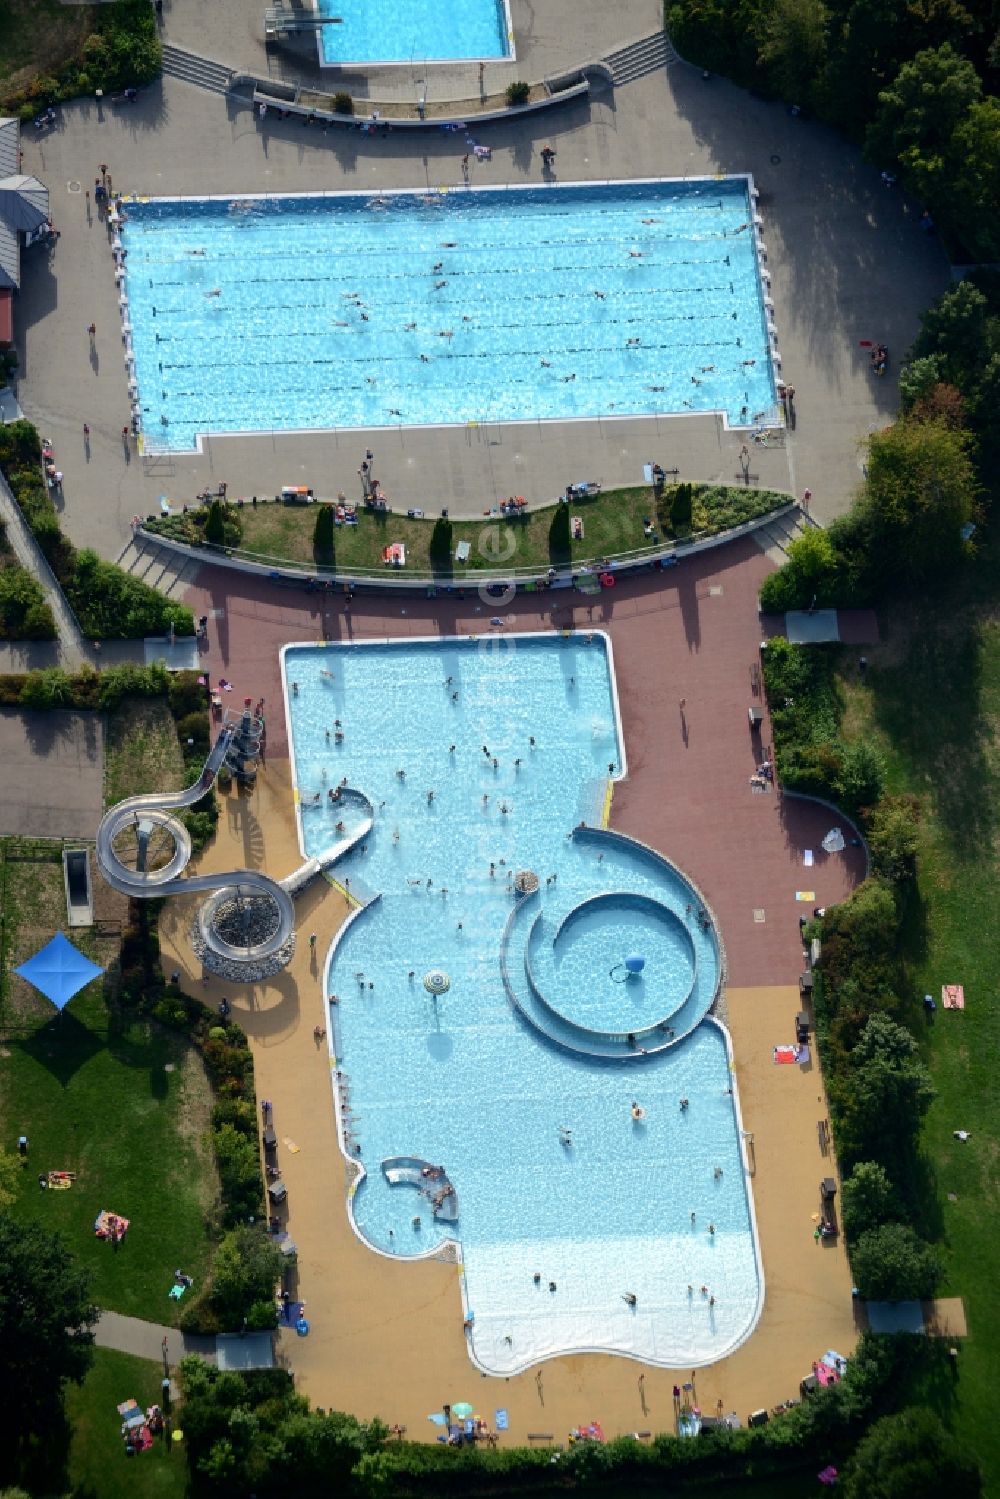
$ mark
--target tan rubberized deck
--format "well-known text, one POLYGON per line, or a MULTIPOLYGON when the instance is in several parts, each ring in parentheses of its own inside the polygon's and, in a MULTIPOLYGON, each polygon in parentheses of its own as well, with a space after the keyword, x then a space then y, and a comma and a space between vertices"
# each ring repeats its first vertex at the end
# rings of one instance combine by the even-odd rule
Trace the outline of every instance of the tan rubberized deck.
MULTIPOLYGON (((820 1150, 817 1124, 828 1112, 817 1067, 774 1066, 771 1047, 793 1039, 801 960, 795 892, 807 884, 820 903, 843 898, 863 871, 859 851, 852 848, 805 871, 802 855, 831 824, 831 813, 772 794, 753 796, 746 785, 753 758, 745 715, 760 635, 754 597, 769 564, 751 545, 737 544, 688 564, 672 578, 620 584, 611 599, 519 598, 506 618, 517 629, 597 624, 611 632, 630 768, 629 781, 616 790, 611 823, 662 848, 697 881, 720 918, 729 967, 728 1007, 744 1126, 753 1135, 754 1195, 766 1281, 765 1307, 757 1330, 737 1353, 695 1376, 701 1409, 748 1412, 798 1394, 798 1382, 828 1346, 850 1354, 856 1336, 849 1271, 843 1246, 813 1240, 819 1181, 836 1167, 820 1150)), ((162 921, 164 962, 181 968, 190 989, 212 1003, 226 993, 254 1048, 258 1096, 272 1099, 282 1175, 288 1186, 288 1227, 299 1248, 299 1288, 312 1329, 307 1339, 282 1331, 282 1353, 315 1403, 407 1425, 411 1437, 433 1437, 427 1413, 467 1398, 489 1422, 500 1405, 510 1412, 510 1443, 547 1433, 560 1440, 580 1421, 598 1419, 608 1434, 672 1428, 672 1386, 690 1377, 690 1370, 662 1371, 603 1354, 554 1359, 511 1379, 484 1379, 466 1356, 458 1266, 442 1262, 395 1263, 364 1248, 350 1228, 345 1206, 345 1164, 336 1142, 328 1052, 312 1037, 325 1005, 319 982, 324 953, 347 908, 343 897, 327 884, 298 898, 300 946, 287 973, 252 991, 201 980, 185 938, 195 902, 168 903, 162 921)), ((226 603, 206 667, 233 680, 235 691, 267 694, 272 755, 286 754, 277 669, 279 644, 297 640, 484 631, 488 615, 475 600, 394 603, 356 598, 346 615, 341 598, 319 602, 263 586, 237 598, 228 580, 206 570, 203 586, 188 595, 197 612, 226 603)), ((228 797, 216 840, 199 867, 223 869, 242 859, 280 879, 299 861, 287 759, 273 758, 252 797, 228 797)))

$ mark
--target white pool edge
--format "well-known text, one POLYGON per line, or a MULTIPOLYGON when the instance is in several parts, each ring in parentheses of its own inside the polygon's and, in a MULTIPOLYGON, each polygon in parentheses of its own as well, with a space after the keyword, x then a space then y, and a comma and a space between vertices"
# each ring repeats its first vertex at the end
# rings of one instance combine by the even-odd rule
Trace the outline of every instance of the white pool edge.
MULTIPOLYGON (((154 441, 143 427, 140 434, 145 452, 201 456, 211 438, 242 438, 270 435, 297 437, 335 433, 468 430, 492 426, 543 426, 653 420, 667 420, 712 417, 721 422, 723 433, 755 431, 763 423, 750 421, 744 426, 731 424, 726 410, 717 408, 697 412, 642 411, 575 416, 468 419, 456 422, 367 424, 356 427, 260 428, 196 432, 192 446, 176 447, 154 441)), ((648 177, 560 181, 546 185, 550 191, 578 188, 726 182, 744 182, 755 252, 758 298, 775 393, 781 380, 782 361, 775 326, 769 317, 771 276, 764 266, 767 256, 757 204, 759 195, 751 172, 686 177, 648 177)), ((382 193, 350 189, 332 189, 301 193, 245 193, 236 199, 230 194, 182 195, 150 195, 134 193, 121 196, 123 204, 219 202, 262 202, 292 199, 359 198, 368 202, 382 193)), ((127 381, 136 383, 137 398, 129 397, 133 416, 137 406, 141 423, 141 398, 131 337, 131 323, 124 258, 113 250, 122 277, 119 304, 122 319, 127 381)), ((538 190, 538 183, 506 183, 481 186, 386 189, 390 197, 444 197, 453 192, 497 193, 538 190)), ((770 422, 775 409, 763 414, 770 422)), ((773 419, 782 425, 779 413, 773 419)))
MULTIPOLYGON (((355 1218, 354 1199, 369 1170, 361 1159, 347 1150, 338 1076, 339 1060, 329 999, 331 970, 337 952, 356 921, 380 898, 378 894, 373 900, 356 906, 344 920, 330 944, 323 968, 321 995, 328 1048, 330 1076, 338 1148, 346 1164, 345 1204, 349 1223, 356 1238, 370 1252, 397 1263, 417 1263, 450 1258, 458 1265, 463 1323, 468 1321, 470 1310, 461 1240, 448 1235, 418 1254, 402 1255, 380 1248, 363 1233, 355 1218)), ((709 1012, 702 1020, 716 1027, 722 1038, 726 1054, 758 1292, 747 1325, 720 1350, 713 1350, 711 1357, 686 1359, 683 1367, 706 1368, 733 1354, 755 1333, 765 1300, 765 1279, 747 1145, 748 1133, 744 1130, 731 1034, 726 1026, 709 1012)), ((367 646, 439 645, 451 641, 479 642, 498 638, 493 632, 467 636, 378 637, 357 642, 325 641, 288 642, 280 648, 279 655, 297 834, 301 856, 306 858, 286 670, 287 651, 313 649, 363 650, 367 646)), ((585 1353, 624 1358, 651 1368, 679 1368, 678 1361, 669 1362, 624 1349, 581 1344, 564 1346, 503 1369, 492 1369, 475 1355, 474 1326, 465 1334, 469 1360, 484 1376, 507 1379, 550 1360, 585 1353)), ((606 653, 621 767, 620 773, 606 779, 615 782, 627 778, 627 763, 612 640, 606 630, 551 631, 515 631, 501 638, 563 640, 566 636, 601 637, 606 653)), ((720 967, 717 997, 725 985, 725 959, 720 930, 713 914, 720 967)), ((681 873, 673 861, 650 846, 639 844, 681 873)), ((682 876, 701 897, 687 875, 682 876)))

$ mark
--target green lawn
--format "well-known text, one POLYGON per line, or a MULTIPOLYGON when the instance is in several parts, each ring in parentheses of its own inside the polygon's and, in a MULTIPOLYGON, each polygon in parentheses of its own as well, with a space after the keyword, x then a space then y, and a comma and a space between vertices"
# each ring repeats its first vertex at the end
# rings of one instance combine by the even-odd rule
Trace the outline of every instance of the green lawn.
MULTIPOLYGON (((846 681, 848 732, 877 735, 887 754, 892 791, 919 794, 923 808, 917 898, 907 918, 908 985, 913 995, 933 994, 940 1006, 923 1039, 937 1094, 922 1136, 937 1201, 928 1205, 927 1232, 940 1233, 948 1271, 944 1294, 964 1296, 970 1336, 962 1351, 957 1387, 930 1393, 962 1441, 981 1458, 986 1476, 985 1493, 1000 1494, 1000 1428, 994 1409, 997 1350, 1000 1345, 1000 1298, 996 1292, 1000 1215, 997 1161, 1000 1150, 997 1105, 1000 1068, 1000 1006, 997 1001, 996 962, 1000 874, 1000 631, 994 598, 973 598, 959 585, 945 599, 926 601, 890 624, 886 646, 867 650, 870 665, 867 682, 846 681), (960 1014, 940 1009, 942 983, 964 983, 967 1009, 960 1014), (958 1127, 972 1136, 964 1145, 951 1134, 958 1127)), ((969 587, 996 591, 997 568, 982 564, 969 587)))
POLYGON ((129 1398, 135 1398, 144 1409, 160 1400, 161 1365, 110 1350, 95 1350, 94 1366, 81 1386, 68 1386, 66 1405, 73 1432, 68 1465, 75 1499, 180 1499, 186 1492, 186 1460, 182 1444, 160 1439, 139 1457, 126 1458, 117 1406, 129 1398))
MULTIPOLYGON (((573 563, 650 548, 653 542, 644 535, 644 520, 651 520, 660 544, 674 538, 669 515, 671 490, 667 487, 658 509, 650 487, 608 490, 593 498, 573 500, 569 512, 583 521, 584 539, 571 545, 573 563)), ((549 529, 555 509, 551 507, 522 512, 521 518, 509 520, 487 513, 479 520, 453 523, 452 553, 460 541, 468 541, 471 551, 468 564, 449 567, 446 579, 460 583, 485 571, 524 569, 541 573, 550 566, 549 529)), ((396 513, 385 515, 360 511, 358 526, 339 526, 335 533, 336 569, 346 571, 384 571, 382 548, 399 541, 407 548, 407 572, 429 572, 433 519, 411 519, 396 506, 396 513)), ((269 503, 240 509, 243 532, 240 550, 274 562, 288 561, 315 567, 313 544, 317 507, 269 503)), ((722 530, 788 503, 791 497, 771 491, 729 488, 696 490, 692 526, 683 528, 681 534, 722 530)), ((181 516, 162 521, 154 519, 149 529, 182 539, 186 527, 195 535, 194 524, 181 516)))
MULTIPOLYGON (((179 1304, 167 1298, 175 1268, 182 1268, 200 1283, 209 1263, 211 1247, 205 1224, 212 1215, 218 1189, 208 1135, 211 1095, 199 1055, 181 1038, 148 1021, 134 1021, 108 1008, 99 979, 78 994, 62 1014, 11 971, 66 923, 58 849, 44 858, 10 858, 24 846, 6 839, 0 876, 3 906, 2 1022, 0 1026, 0 1138, 12 1143, 22 1131, 29 1136, 30 1154, 14 1213, 61 1230, 72 1251, 93 1273, 93 1297, 102 1307, 159 1321, 175 1322, 179 1304), (93 1236, 93 1221, 103 1207, 133 1220, 128 1236, 117 1251, 93 1236), (75 1170, 79 1177, 69 1191, 40 1190, 37 1175, 48 1170, 75 1170)), ((87 931, 73 935, 79 946, 104 967, 113 961, 118 945, 87 931)))
POLYGON ((128 796, 153 790, 168 791, 180 789, 185 783, 183 758, 173 716, 164 698, 127 698, 108 717, 105 738, 105 804, 108 808, 128 796))

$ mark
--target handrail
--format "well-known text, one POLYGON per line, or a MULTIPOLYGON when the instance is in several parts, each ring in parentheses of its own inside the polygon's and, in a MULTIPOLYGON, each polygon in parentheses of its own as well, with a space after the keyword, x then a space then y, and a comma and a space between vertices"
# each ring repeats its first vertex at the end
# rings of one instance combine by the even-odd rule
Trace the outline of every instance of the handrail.
MULTIPOLYGON (((474 569, 466 572, 402 572, 386 569, 325 568, 239 548, 229 548, 215 544, 183 542, 148 529, 144 523, 133 523, 133 535, 184 557, 268 577, 321 584, 373 584, 394 590, 431 587, 458 589, 532 581, 542 586, 570 586, 582 578, 594 578, 603 570, 605 559, 593 558, 549 570, 542 566, 474 569)), ((606 559, 616 572, 638 571, 658 564, 670 567, 690 555, 719 546, 742 537, 800 508, 791 498, 788 503, 722 531, 697 533, 682 541, 610 555, 606 559)), ((483 524, 502 518, 483 518, 483 524)))

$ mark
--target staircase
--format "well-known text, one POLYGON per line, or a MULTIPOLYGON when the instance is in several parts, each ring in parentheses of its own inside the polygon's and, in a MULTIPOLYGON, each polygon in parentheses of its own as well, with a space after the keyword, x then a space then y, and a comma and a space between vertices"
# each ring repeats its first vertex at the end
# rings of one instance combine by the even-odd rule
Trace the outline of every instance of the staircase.
POLYGON ((162 66, 164 74, 219 94, 226 95, 233 74, 232 70, 222 65, 166 43, 162 47, 162 66))
POLYGON ((137 579, 157 589, 169 598, 179 601, 194 582, 200 566, 198 561, 159 547, 142 537, 134 537, 126 545, 117 559, 118 565, 137 579))
POLYGON ((660 70, 668 68, 680 60, 666 33, 662 30, 632 43, 605 56, 603 60, 609 65, 612 71, 613 82, 616 87, 660 70))
POLYGON ((805 519, 800 508, 796 506, 793 510, 772 519, 761 525, 752 533, 755 541, 771 562, 776 566, 782 566, 788 559, 788 544, 799 535, 813 527, 815 523, 805 519))

